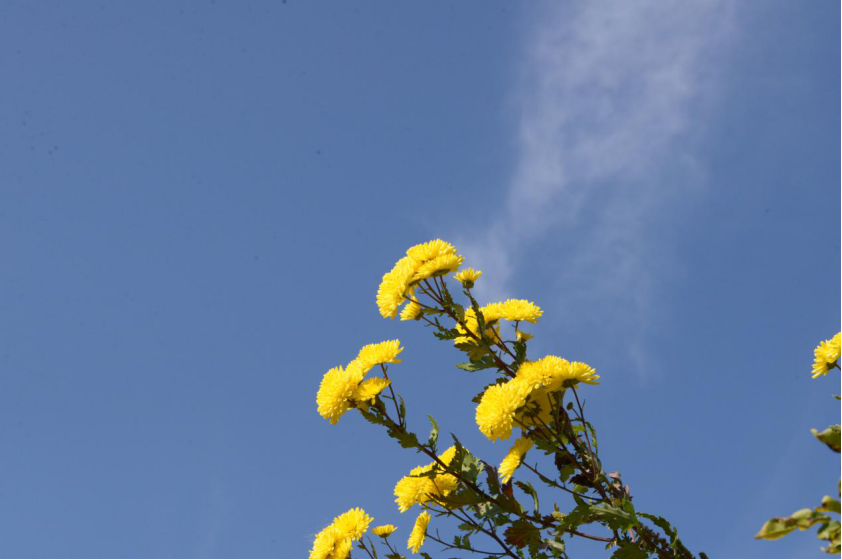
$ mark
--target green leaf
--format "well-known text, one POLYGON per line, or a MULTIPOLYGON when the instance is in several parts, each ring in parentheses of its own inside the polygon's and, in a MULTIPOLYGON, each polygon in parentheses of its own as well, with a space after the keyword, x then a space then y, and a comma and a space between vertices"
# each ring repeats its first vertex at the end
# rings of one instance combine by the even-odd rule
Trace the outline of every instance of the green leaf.
POLYGON ((496 469, 490 465, 486 464, 485 463, 484 468, 486 475, 486 483, 489 489, 490 494, 495 495, 499 494, 501 492, 499 479, 498 474, 496 469))
POLYGON ((539 516, 539 499, 538 494, 536 490, 530 482, 515 481, 515 485, 519 488, 524 492, 532 497, 533 503, 534 513, 539 516))
POLYGON ((457 317, 459 321, 464 322, 465 312, 464 307, 459 304, 451 301, 451 307, 457 317))
POLYGON ((461 363, 457 363, 456 367, 463 370, 471 372, 479 371, 490 368, 495 367, 493 360, 486 356, 489 360, 482 359, 480 360, 461 363))
POLYGON ((403 419, 407 418, 406 417, 406 410, 405 403, 401 395, 399 393, 398 395, 398 399, 400 400, 399 409, 399 413, 400 419, 403 424, 403 419))
POLYGON ((541 535, 539 529, 527 521, 519 519, 515 521, 505 530, 504 535, 506 543, 510 544, 518 548, 524 548, 530 546, 533 542, 540 541, 541 535))
POLYGON ((439 340, 452 340, 462 336, 457 329, 442 329, 433 333, 439 340))
POLYGON ((636 514, 650 520, 663 531, 670 539, 670 546, 674 548, 678 542, 677 530, 665 519, 662 517, 640 512, 636 514))
POLYGON ((628 542, 620 545, 618 549, 613 552, 611 558, 620 559, 642 559, 649 558, 649 554, 641 549, 638 543, 628 542))
POLYGON ((555 557, 563 556, 566 550, 564 542, 560 540, 544 539, 542 542, 552 551, 555 557))
POLYGON ((446 496, 437 496, 435 500, 441 502, 453 507, 470 506, 477 505, 485 502, 485 499, 469 488, 464 487, 456 493, 451 493, 446 496))
POLYGON ((438 438, 439 426, 431 415, 428 415, 432 427, 429 436, 428 442, 428 446, 435 451, 438 438))
POLYGON ((603 521, 612 529, 625 531, 637 525, 639 522, 634 514, 612 505, 604 503, 599 503, 590 506, 590 512, 598 519, 603 521))
POLYGON ((421 446, 415 434, 404 430, 389 429, 387 433, 391 437, 397 440, 401 447, 406 448, 417 448, 421 446))
POLYGON ((821 433, 814 429, 810 430, 817 439, 828 446, 832 450, 838 453, 840 452, 840 439, 842 439, 840 431, 840 424, 830 426, 821 433))

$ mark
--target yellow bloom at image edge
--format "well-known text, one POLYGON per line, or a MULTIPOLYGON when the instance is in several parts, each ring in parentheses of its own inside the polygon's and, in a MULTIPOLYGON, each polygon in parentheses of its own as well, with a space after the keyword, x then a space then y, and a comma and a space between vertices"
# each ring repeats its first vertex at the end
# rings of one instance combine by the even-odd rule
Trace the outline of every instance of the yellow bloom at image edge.
POLYGON ((820 376, 827 374, 830 368, 836 363, 840 356, 840 350, 842 346, 842 333, 837 333, 832 339, 823 341, 818 345, 814 351, 814 364, 812 372, 814 379, 820 376))
POLYGON ((359 540, 366 531, 373 519, 360 508, 354 508, 337 517, 326 527, 316 535, 309 557, 311 559, 341 559, 349 557, 355 540, 359 540))
POLYGON ((408 540, 407 546, 413 553, 417 553, 423 544, 425 539, 427 527, 431 518, 430 514, 426 511, 424 511, 417 518, 413 529, 408 540))

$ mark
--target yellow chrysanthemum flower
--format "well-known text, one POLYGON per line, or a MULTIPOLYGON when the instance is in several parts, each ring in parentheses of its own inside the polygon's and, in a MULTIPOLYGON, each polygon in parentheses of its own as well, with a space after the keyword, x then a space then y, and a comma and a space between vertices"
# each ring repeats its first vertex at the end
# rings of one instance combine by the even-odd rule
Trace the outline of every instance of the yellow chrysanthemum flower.
POLYGON ((412 292, 412 285, 426 278, 451 272, 457 269, 461 265, 463 258, 456 254, 456 249, 450 244, 439 239, 411 247, 405 256, 396 263, 392 270, 385 274, 378 289, 377 298, 378 309, 384 318, 395 318, 399 307, 412 292))
POLYGON ((413 299, 407 304, 401 312, 400 317, 402 321, 418 319, 422 314, 422 308, 419 302, 413 299))
POLYGON ((416 283, 431 277, 445 275, 456 270, 464 262, 464 257, 453 254, 446 254, 434 258, 419 265, 411 280, 412 283, 416 283))
POLYGON ((384 538, 388 537, 398 529, 395 526, 390 524, 379 526, 372 528, 372 533, 376 535, 384 538))
POLYGON ((341 553, 345 546, 336 547, 344 541, 351 543, 350 539, 345 538, 339 530, 332 525, 329 525, 317 534, 314 541, 313 548, 310 550, 309 559, 322 559, 343 558, 335 553, 341 553))
POLYGON ((499 466, 499 474, 503 483, 507 483, 511 478, 514 472, 520 465, 527 451, 533 446, 533 442, 525 436, 517 439, 515 443, 511 448, 499 466))
POLYGON ((369 525, 373 520, 372 516, 367 515, 363 509, 359 508, 354 508, 334 518, 333 526, 340 530, 344 535, 352 540, 359 540, 367 530, 369 525))
POLYGON ((359 540, 366 531, 373 519, 360 508, 355 508, 336 517, 332 523, 317 534, 315 538, 313 547, 310 552, 309 559, 344 559, 350 556, 353 541, 359 540))
POLYGON ((835 365, 840 356, 840 346, 842 346, 842 338, 838 332, 832 339, 823 341, 818 345, 814 351, 815 358, 812 373, 814 379, 828 373, 829 369, 835 365))
MULTIPOLYGON (((445 496, 457 488, 458 480, 454 475, 446 473, 437 474, 433 477, 420 477, 421 474, 440 469, 441 465, 435 461, 427 465, 416 467, 410 471, 410 475, 399 480, 394 489, 395 500, 402 514, 416 504, 424 504, 430 501, 431 496, 445 496)), ((454 445, 438 456, 443 465, 449 466, 455 456, 456 450, 454 445)))
POLYGON ((457 251, 453 245, 440 239, 436 239, 431 241, 413 246, 407 250, 407 256, 420 263, 432 260, 438 257, 448 255, 456 255, 457 251))
POLYGON ((407 256, 400 259, 395 265, 392 270, 385 274, 383 277, 377 293, 377 304, 381 315, 385 318, 393 318, 397 316, 397 309, 403 302, 409 289, 410 282, 416 271, 417 265, 417 260, 407 256))
POLYGON ((353 396, 366 372, 358 364, 353 362, 346 368, 339 366, 331 369, 323 376, 317 395, 317 407, 320 415, 329 420, 331 424, 336 424, 341 416, 351 407, 353 396))
POLYGON ((474 284, 482 275, 482 271, 475 270, 472 268, 467 268, 460 271, 453 277, 467 288, 471 288, 474 284))
POLYGON ((361 382, 350 399, 355 402, 357 406, 367 411, 369 404, 373 404, 376 397, 384 389, 390 385, 391 379, 377 377, 367 379, 361 382))
POLYGON ((531 426, 536 422, 551 425, 555 420, 553 415, 554 409, 553 401, 551 400, 550 393, 547 389, 541 388, 530 393, 528 401, 534 402, 537 407, 537 415, 534 411, 534 407, 530 407, 531 414, 527 414, 526 408, 515 416, 514 425, 523 428, 531 426))
POLYGON ((408 540, 407 547, 414 553, 418 553, 425 540, 427 528, 431 518, 430 514, 426 511, 423 511, 418 517, 408 540))
POLYGON ((544 387, 550 392, 558 390, 566 386, 580 382, 588 384, 598 384, 599 377, 593 368, 581 362, 569 362, 565 359, 555 356, 549 355, 539 360, 523 363, 518 370, 517 378, 523 379, 536 387, 544 387))
POLYGON ((516 332, 516 338, 517 342, 526 342, 532 339, 534 335, 518 330, 516 332))
POLYGON ((537 323, 538 319, 543 315, 542 309, 533 303, 526 300, 516 299, 510 299, 504 302, 489 304, 481 308, 486 322, 502 319, 513 321, 525 321, 533 323, 537 323))
POLYGON ((403 351, 399 340, 391 340, 378 343, 366 345, 359 352, 355 361, 359 362, 368 369, 376 365, 391 363, 399 363, 403 360, 397 359, 397 355, 403 351))
POLYGON ((533 385, 521 379, 515 378, 505 383, 492 386, 485 391, 476 410, 476 420, 481 432, 493 441, 497 439, 506 439, 510 437, 516 410, 525 404, 527 397, 533 389, 533 385))

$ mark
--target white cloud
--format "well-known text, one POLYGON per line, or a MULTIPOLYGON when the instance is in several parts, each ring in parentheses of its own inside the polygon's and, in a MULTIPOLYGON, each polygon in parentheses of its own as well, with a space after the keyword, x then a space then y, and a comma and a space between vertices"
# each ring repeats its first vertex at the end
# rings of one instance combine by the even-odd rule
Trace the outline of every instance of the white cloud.
POLYGON ((623 310, 632 327, 645 327, 648 302, 657 278, 649 271, 663 249, 650 227, 677 199, 705 171, 693 155, 693 141, 701 136, 717 86, 719 65, 731 32, 733 18, 728 4, 720 1, 668 2, 661 0, 621 0, 543 4, 532 16, 516 102, 519 110, 517 163, 508 189, 504 217, 481 236, 456 236, 464 255, 486 272, 478 288, 485 300, 509 296, 524 247, 553 245, 557 265, 546 265, 543 273, 557 279, 565 307, 580 305, 623 310))

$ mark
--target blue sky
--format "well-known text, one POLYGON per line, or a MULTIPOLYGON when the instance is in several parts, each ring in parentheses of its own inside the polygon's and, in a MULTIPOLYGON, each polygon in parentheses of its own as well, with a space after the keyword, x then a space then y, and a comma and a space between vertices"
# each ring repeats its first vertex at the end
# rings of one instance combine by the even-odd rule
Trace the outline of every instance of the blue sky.
MULTIPOLYGON (((410 245, 438 237, 451 240, 484 275, 479 287, 482 298, 524 297, 546 310, 531 349, 533 357, 553 352, 594 365, 605 382, 587 390, 587 413, 599 430, 602 457, 630 483, 638 508, 670 518, 691 549, 722 557, 822 557, 812 531, 769 544, 751 539, 765 519, 817 503, 835 488, 840 462, 808 433, 839 420, 839 376, 810 381, 812 347, 840 329, 838 2, 402 3, 218 2, 3 2, 0 6, 0 253, 6 266, 0 285, 0 541, 7 556, 277 557, 306 555, 313 535, 335 515, 356 505, 397 526, 403 543, 414 517, 398 513, 391 494, 395 480, 422 461, 352 414, 333 427, 315 413, 315 392, 324 371, 351 359, 363 344, 399 337, 407 348, 393 378, 408 402, 411 426, 426 433, 426 413, 489 461, 499 461, 507 446, 487 443, 475 427, 470 399, 488 380, 452 367, 462 356, 417 324, 383 321, 373 302, 379 278, 410 245)), ((571 555, 605 554, 573 540, 571 555)))

